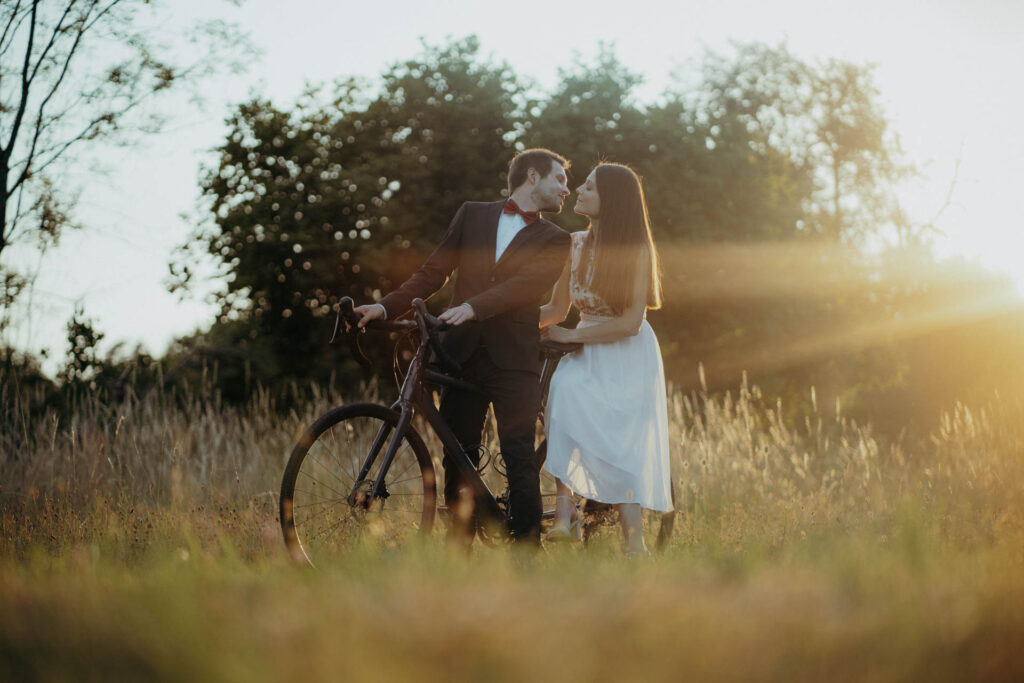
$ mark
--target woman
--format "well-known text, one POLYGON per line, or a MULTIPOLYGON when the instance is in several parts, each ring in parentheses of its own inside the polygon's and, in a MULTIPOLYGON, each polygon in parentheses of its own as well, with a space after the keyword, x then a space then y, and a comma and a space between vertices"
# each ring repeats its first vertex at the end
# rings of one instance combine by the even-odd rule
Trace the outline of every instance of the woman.
POLYGON ((541 308, 542 337, 553 341, 584 344, 581 350, 562 359, 551 381, 545 420, 548 432, 546 468, 557 478, 556 515, 549 539, 565 539, 580 528, 571 493, 617 506, 628 555, 644 554, 641 508, 671 511, 666 394, 660 347, 644 316, 647 308, 660 308, 661 298, 658 258, 650 230, 647 209, 639 177, 625 165, 606 163, 598 165, 578 189, 575 212, 590 218, 589 230, 573 233, 571 253, 549 303, 541 308), (556 326, 567 317, 571 303, 580 311, 580 323, 574 330, 556 326))

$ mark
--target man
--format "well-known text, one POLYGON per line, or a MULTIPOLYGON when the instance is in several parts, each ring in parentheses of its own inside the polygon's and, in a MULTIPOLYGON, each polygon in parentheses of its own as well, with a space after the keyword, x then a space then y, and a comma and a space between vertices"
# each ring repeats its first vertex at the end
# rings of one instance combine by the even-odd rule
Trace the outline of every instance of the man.
MULTIPOLYGON (((443 346, 464 368, 464 378, 483 389, 483 395, 449 388, 443 396, 440 412, 475 462, 488 406, 493 404, 510 489, 509 526, 513 539, 539 544, 541 509, 539 469, 534 446, 536 418, 539 407, 539 299, 557 280, 569 255, 570 235, 539 215, 542 211, 559 212, 568 193, 566 170, 570 164, 561 156, 547 149, 532 149, 519 153, 510 163, 508 176, 510 199, 496 202, 466 202, 460 207, 442 241, 423 266, 400 287, 377 303, 357 307, 361 327, 371 320, 398 317, 409 309, 414 298, 428 298, 442 287, 454 271, 458 270, 451 305, 439 318, 454 327, 444 336, 443 346)), ((450 510, 461 510, 460 497, 473 495, 446 453, 444 497, 450 510)), ((471 542, 471 529, 463 528, 471 542)))

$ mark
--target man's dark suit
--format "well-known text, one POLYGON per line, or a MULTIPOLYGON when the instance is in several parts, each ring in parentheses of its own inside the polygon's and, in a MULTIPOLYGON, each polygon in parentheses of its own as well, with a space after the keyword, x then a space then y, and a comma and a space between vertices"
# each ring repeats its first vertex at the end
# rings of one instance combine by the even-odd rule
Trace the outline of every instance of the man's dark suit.
MULTIPOLYGON (((469 303, 477 320, 454 327, 443 338, 445 349, 464 366, 464 377, 485 390, 483 395, 450 389, 442 399, 441 412, 465 448, 475 455, 489 402, 493 404, 510 488, 510 529, 514 538, 538 539, 541 513, 538 466, 534 446, 536 415, 539 408, 539 299, 555 283, 569 255, 570 235, 543 218, 521 229, 495 264, 496 227, 505 202, 466 202, 458 211, 442 241, 423 266, 398 289, 380 300, 390 319, 406 313, 415 297, 428 298, 443 286, 454 271, 458 270, 451 306, 469 303)), ((453 507, 460 487, 457 470, 446 459, 445 501, 453 507)))

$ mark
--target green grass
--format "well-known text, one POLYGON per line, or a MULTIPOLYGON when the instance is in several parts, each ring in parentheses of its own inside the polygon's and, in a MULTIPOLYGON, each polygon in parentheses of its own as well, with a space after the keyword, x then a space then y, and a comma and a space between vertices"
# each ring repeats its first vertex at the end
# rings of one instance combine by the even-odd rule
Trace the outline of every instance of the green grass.
POLYGON ((73 424, 37 423, 32 451, 4 452, 0 536, 0 680, 278 681, 283 680, 598 680, 915 681, 1022 680, 1024 668, 1024 408, 1004 400, 976 410, 960 406, 922 444, 886 444, 867 428, 812 409, 801 426, 787 425, 753 387, 729 397, 675 396, 671 402, 674 469, 682 496, 675 535, 664 554, 637 561, 622 557, 615 529, 603 529, 588 547, 553 547, 535 556, 479 546, 467 557, 435 539, 394 549, 357 545, 335 565, 316 571, 294 566, 285 556, 276 517, 276 489, 288 448, 300 428, 339 397, 323 397, 301 413, 280 418, 264 400, 237 411, 199 403, 181 408, 157 399, 124 407, 117 414, 85 409, 73 424))

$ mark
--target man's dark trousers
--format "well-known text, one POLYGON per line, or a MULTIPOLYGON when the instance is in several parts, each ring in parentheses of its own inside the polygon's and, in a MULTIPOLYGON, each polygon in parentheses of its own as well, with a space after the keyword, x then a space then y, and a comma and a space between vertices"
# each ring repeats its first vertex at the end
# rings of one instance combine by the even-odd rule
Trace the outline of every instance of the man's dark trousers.
MULTIPOLYGON (((534 447, 536 423, 540 402, 539 379, 535 372, 499 368, 493 362, 485 347, 479 347, 463 365, 465 379, 482 389, 482 394, 449 387, 442 400, 440 412, 476 465, 479 458, 479 445, 489 402, 493 407, 510 491, 509 508, 509 529, 514 540, 539 542, 542 509, 539 486, 540 467, 534 447)), ((446 455, 445 460, 445 499, 450 509, 455 509, 460 498, 459 489, 466 486, 457 468, 446 455)))

